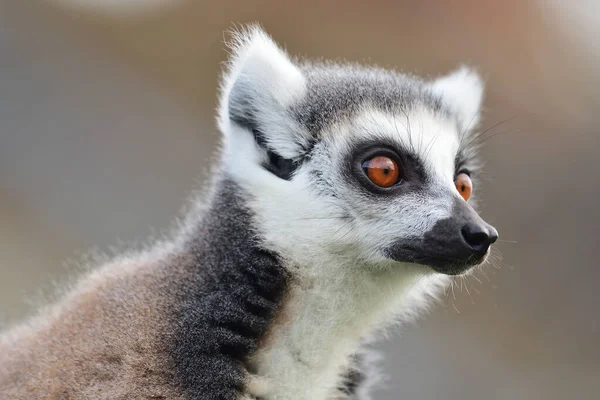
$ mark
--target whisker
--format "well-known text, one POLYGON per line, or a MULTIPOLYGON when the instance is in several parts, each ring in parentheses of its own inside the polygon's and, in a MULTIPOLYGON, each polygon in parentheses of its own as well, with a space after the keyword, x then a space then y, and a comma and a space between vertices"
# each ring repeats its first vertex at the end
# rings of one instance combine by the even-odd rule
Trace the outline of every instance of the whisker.
POLYGON ((429 270, 422 274, 415 282, 410 288, 409 291, 413 289, 424 277, 434 272, 432 269, 429 269, 429 270))
POLYGON ((454 300, 452 303, 453 307, 458 314, 460 314, 460 312, 456 306, 454 300))
MULTIPOLYGON (((461 147, 467 148, 471 147, 474 143, 483 137, 486 133, 499 126, 513 120, 518 117, 516 115, 496 123, 479 133, 475 134, 467 144, 461 147)), ((479 142, 478 146, 479 146, 484 142, 479 142)))
POLYGON ((478 134, 478 136, 484 134, 489 131, 503 124, 511 121, 518 117, 518 115, 514 115, 506 119, 500 121, 492 125, 478 134))
POLYGON ((408 114, 405 109, 404 112, 404 113, 407 119, 407 126, 405 126, 408 132, 409 138, 409 143, 414 154, 415 153, 416 153, 412 139, 412 132, 411 128, 410 119, 408 114))
POLYGON ((467 282, 467 278, 465 277, 463 277, 465 288, 466 292, 467 292, 471 300, 472 304, 475 304, 473 297, 470 292, 468 288, 467 282))
MULTIPOLYGON (((474 274, 472 275, 475 280, 481 284, 483 284, 483 282, 474 274)), ((475 271, 478 272, 480 272, 480 270, 475 271)))
MULTIPOLYGON (((336 244, 340 242, 351 232, 352 232, 353 228, 351 225, 350 228, 347 232, 337 239, 333 241, 333 244, 336 244)), ((350 220, 342 225, 332 236, 336 236, 341 230, 349 225, 354 221, 350 220)))
POLYGON ((486 272, 482 269, 480 269, 480 273, 485 277, 489 284, 489 282, 491 282, 490 278, 489 277, 486 272))
POLYGON ((420 125, 419 134, 420 132, 419 138, 420 136, 419 152, 421 152, 423 144, 423 123, 422 116, 420 116, 419 121, 419 127, 420 125))
POLYGON ((469 132, 469 129, 473 121, 480 113, 480 112, 481 111, 477 110, 472 117, 466 127, 461 134, 459 138, 459 142, 462 142, 467 132, 469 132))
POLYGON ((521 129, 517 129, 513 130, 508 130, 497 132, 490 134, 485 137, 478 136, 479 141, 475 143, 475 147, 479 147, 481 146, 487 141, 492 138, 496 136, 505 134, 510 133, 519 133, 521 129))
POLYGON ((338 235, 336 234, 338 233, 352 221, 347 221, 349 222, 344 223, 341 227, 336 230, 332 236, 338 235))
POLYGON ((334 243, 338 243, 340 242, 347 236, 352 232, 352 228, 350 228, 347 232, 338 239, 335 241, 334 242, 334 243))
POLYGON ((450 287, 451 286, 447 285, 444 292, 444 297, 445 297, 444 301, 444 305, 447 305, 449 298, 450 291, 450 287))
POLYGON ((398 138, 402 144, 402 146, 406 148, 407 147, 402 138, 402 136, 399 131, 397 124, 397 120, 395 112, 395 110, 392 110, 392 114, 391 118, 393 122, 394 126, 394 128, 398 137, 398 138))
POLYGON ((441 129, 434 137, 427 146, 425 150, 425 153, 424 158, 426 159, 433 148, 434 145, 437 140, 440 137, 441 133, 441 129))

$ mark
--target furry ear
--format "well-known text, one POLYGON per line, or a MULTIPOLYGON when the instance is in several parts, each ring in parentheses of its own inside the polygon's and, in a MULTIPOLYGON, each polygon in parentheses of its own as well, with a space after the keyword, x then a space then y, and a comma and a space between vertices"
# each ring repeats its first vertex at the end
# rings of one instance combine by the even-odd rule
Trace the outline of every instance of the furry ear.
POLYGON ((293 159, 302 154, 302 150, 308 147, 310 140, 309 135, 296 124, 288 114, 288 107, 303 96, 306 86, 306 81, 300 69, 293 63, 285 52, 277 46, 271 38, 257 26, 250 26, 241 31, 234 33, 234 39, 230 46, 232 53, 222 84, 219 117, 219 125, 227 141, 236 140, 230 137, 235 127, 246 129, 253 133, 258 145, 286 159, 293 159))
POLYGON ((474 70, 465 66, 463 66, 453 72, 434 81, 431 86, 434 93, 439 96, 444 104, 456 117, 461 131, 470 130, 477 126, 480 118, 480 111, 483 99, 484 85, 482 80, 478 73, 474 70))

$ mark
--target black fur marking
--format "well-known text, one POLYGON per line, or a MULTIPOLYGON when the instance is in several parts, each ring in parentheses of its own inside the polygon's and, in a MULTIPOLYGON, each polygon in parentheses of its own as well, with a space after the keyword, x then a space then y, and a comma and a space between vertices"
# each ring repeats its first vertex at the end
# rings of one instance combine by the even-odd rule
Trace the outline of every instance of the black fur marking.
POLYGON ((365 380, 365 376, 363 372, 357 367, 352 367, 343 375, 341 384, 339 388, 340 392, 348 396, 348 397, 356 395, 358 389, 365 380))
POLYGON ((364 349, 352 357, 350 365, 342 376, 338 389, 344 397, 350 400, 355 400, 370 399, 369 393, 372 388, 379 380, 379 373, 376 366, 376 362, 377 356, 371 351, 365 351, 364 349))
POLYGON ((253 231, 252 215, 244 205, 242 190, 231 181, 223 180, 213 199, 211 208, 206 214, 193 238, 187 243, 186 253, 190 259, 185 266, 186 270, 175 293, 177 300, 172 317, 173 334, 169 338, 169 353, 178 379, 177 383, 187 400, 231 400, 245 391, 246 361, 257 348, 260 338, 265 334, 286 291, 289 276, 276 254, 264 249, 253 231))
POLYGON ((301 164, 293 160, 284 158, 277 154, 272 150, 271 150, 267 144, 263 134, 257 129, 252 129, 253 134, 256 142, 260 147, 266 150, 268 162, 264 163, 263 167, 278 177, 285 180, 291 180, 293 174, 299 166, 301 164))
POLYGON ((284 158, 273 152, 274 151, 267 150, 267 155, 270 161, 263 166, 263 167, 281 179, 290 180, 297 169, 299 167, 300 163, 293 160, 284 158))

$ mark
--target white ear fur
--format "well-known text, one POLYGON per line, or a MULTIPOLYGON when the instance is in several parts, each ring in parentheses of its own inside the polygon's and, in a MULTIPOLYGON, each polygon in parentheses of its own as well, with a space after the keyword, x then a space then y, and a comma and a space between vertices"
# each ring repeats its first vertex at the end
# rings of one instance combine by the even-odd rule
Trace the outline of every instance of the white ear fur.
POLYGON ((306 85, 305 78, 300 70, 266 33, 257 26, 253 25, 234 33, 234 39, 230 46, 232 54, 222 84, 218 124, 224 135, 226 143, 234 139, 230 137, 235 123, 243 128, 250 128, 240 123, 240 119, 255 124, 260 131, 262 140, 284 158, 292 158, 298 156, 299 151, 298 146, 308 142, 308 138, 304 137, 284 111, 287 107, 303 95, 306 85))
POLYGON ((434 81, 431 86, 434 93, 442 98, 444 105, 450 109, 456 116, 458 120, 460 130, 463 131, 469 130, 477 126, 480 118, 480 109, 482 104, 484 91, 484 85, 482 79, 476 71, 466 66, 463 66, 453 72, 434 81))

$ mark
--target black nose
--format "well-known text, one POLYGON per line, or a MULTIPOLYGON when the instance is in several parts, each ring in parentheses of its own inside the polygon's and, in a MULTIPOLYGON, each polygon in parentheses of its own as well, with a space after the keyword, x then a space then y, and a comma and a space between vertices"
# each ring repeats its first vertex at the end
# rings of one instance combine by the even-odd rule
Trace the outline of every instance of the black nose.
POLYGON ((460 230, 465 241, 474 251, 482 253, 486 252, 491 244, 492 244, 498 239, 498 233, 493 227, 480 225, 480 224, 471 223, 466 225, 460 230))

